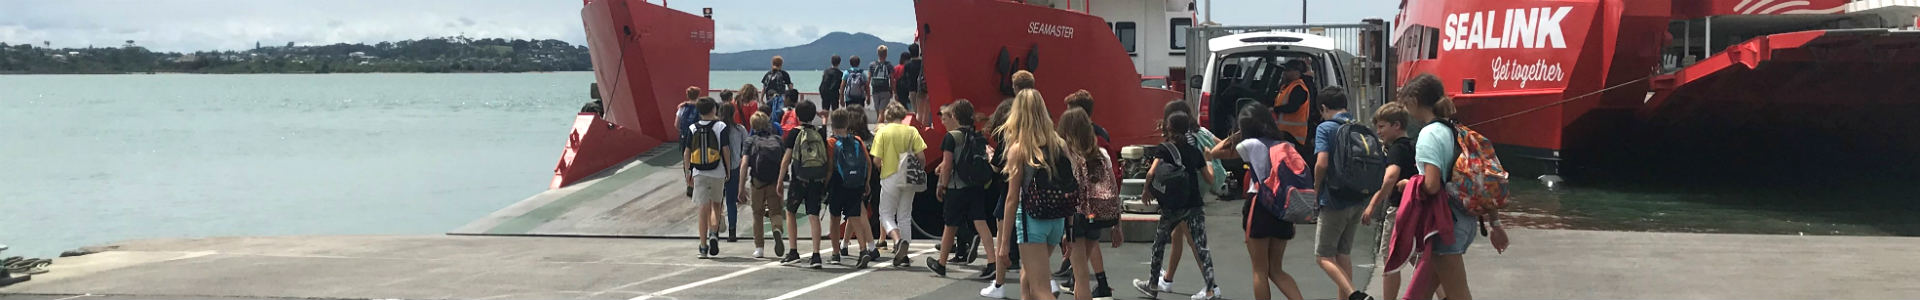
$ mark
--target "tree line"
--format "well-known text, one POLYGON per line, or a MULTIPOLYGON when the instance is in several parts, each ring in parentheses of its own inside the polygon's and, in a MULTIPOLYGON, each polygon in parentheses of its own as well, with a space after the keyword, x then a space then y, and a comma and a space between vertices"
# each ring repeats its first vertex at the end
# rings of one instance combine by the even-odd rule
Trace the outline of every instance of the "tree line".
POLYGON ((498 38, 476 39, 459 36, 366 44, 296 45, 290 42, 283 46, 260 46, 242 51, 153 52, 130 41, 117 47, 51 48, 50 43, 34 44, 0 44, 0 73, 25 74, 202 73, 279 73, 448 72, 535 72, 592 70, 587 47, 550 39, 545 40, 503 39, 498 38))

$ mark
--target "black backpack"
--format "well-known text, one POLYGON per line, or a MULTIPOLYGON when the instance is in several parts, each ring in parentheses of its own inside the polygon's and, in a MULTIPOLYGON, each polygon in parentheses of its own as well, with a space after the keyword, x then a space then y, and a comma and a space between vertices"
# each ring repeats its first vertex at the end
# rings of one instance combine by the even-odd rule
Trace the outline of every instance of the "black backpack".
POLYGON ((869 68, 869 80, 872 88, 876 91, 893 91, 891 81, 893 80, 892 75, 893 72, 892 65, 883 61, 875 61, 869 68))
POLYGON ((988 158, 987 141, 983 136, 977 133, 965 130, 954 130, 949 132, 950 138, 960 144, 955 146, 952 175, 959 183, 958 187, 985 187, 994 180, 995 171, 988 158))
POLYGON ((1378 192, 1388 160, 1385 146, 1371 128, 1348 121, 1328 120, 1340 125, 1333 136, 1328 138, 1332 141, 1329 156, 1331 164, 1324 188, 1336 199, 1346 200, 1367 198, 1378 192))
POLYGON ((1177 145, 1171 142, 1165 142, 1159 146, 1172 155, 1170 159, 1161 159, 1158 165, 1154 166, 1153 180, 1150 184, 1150 191, 1164 206, 1168 203, 1188 204, 1197 196, 1196 192, 1198 184, 1194 169, 1184 165, 1182 155, 1177 145))
POLYGON ((754 181, 764 183, 774 183, 778 178, 781 162, 785 153, 784 148, 778 137, 770 134, 763 134, 750 137, 746 149, 750 153, 749 157, 750 175, 754 181))
POLYGON ((1028 168, 1027 180, 1020 192, 1021 198, 1020 204, 1028 217, 1041 220, 1063 218, 1077 214, 1081 198, 1078 179, 1074 174, 1075 167, 1062 150, 1046 149, 1048 157, 1048 167, 1044 169, 1036 168, 1028 168))
POLYGON ((719 133, 713 130, 713 125, 719 121, 701 121, 695 123, 696 127, 690 136, 690 140, 687 148, 690 156, 688 163, 696 170, 713 170, 725 165, 726 161, 723 144, 719 133))

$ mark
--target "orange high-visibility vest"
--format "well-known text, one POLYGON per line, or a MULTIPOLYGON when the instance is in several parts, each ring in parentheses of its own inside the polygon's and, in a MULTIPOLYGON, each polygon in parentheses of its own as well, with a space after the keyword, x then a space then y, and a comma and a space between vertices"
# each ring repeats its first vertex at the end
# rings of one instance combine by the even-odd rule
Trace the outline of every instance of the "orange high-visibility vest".
POLYGON ((1273 102, 1276 108, 1286 105, 1296 88, 1301 92, 1308 92, 1309 103, 1303 103, 1297 111, 1290 113, 1276 113, 1276 120, 1280 129, 1290 133, 1298 138, 1305 139, 1312 128, 1308 123, 1310 116, 1313 112, 1310 89, 1302 80, 1295 79, 1283 87, 1273 102))

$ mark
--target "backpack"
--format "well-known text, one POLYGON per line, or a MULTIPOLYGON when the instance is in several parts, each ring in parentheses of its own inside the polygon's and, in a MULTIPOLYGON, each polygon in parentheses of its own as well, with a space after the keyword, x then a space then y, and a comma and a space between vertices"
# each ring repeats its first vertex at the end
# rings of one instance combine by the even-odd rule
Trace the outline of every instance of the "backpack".
POLYGON ((871 85, 876 91, 892 91, 893 69, 893 65, 889 64, 884 61, 875 61, 869 68, 869 72, 868 77, 872 78, 871 85))
POLYGON ((869 79, 866 73, 854 69, 853 71, 847 72, 845 80, 843 82, 843 96, 865 98, 867 95, 867 88, 869 84, 869 79))
POLYGON ((719 132, 714 131, 712 125, 717 124, 717 121, 703 121, 695 123, 687 149, 689 158, 688 163, 696 170, 714 170, 725 164, 724 147, 719 132))
POLYGON ((958 130, 949 131, 951 139, 961 144, 955 146, 952 175, 958 181, 962 183, 958 187, 985 187, 993 181, 995 172, 989 158, 990 153, 987 148, 987 141, 982 135, 973 132, 958 130))
POLYGON ((681 105, 676 112, 677 127, 679 130, 679 137, 684 147, 689 140, 693 133, 690 128, 695 123, 701 120, 694 105, 681 105))
POLYGON ((825 182, 829 173, 829 151, 824 137, 815 125, 805 125, 798 128, 792 163, 790 177, 797 181, 814 183, 825 182))
POLYGON ((766 183, 773 183, 778 180, 781 161, 785 151, 778 137, 769 133, 758 135, 749 138, 745 148, 750 155, 747 162, 751 170, 749 175, 757 182, 766 183))
POLYGON ((1442 122, 1454 129, 1458 152, 1446 188, 1448 194, 1462 203, 1473 214, 1483 216, 1499 211, 1508 205, 1508 192, 1509 174, 1504 168, 1495 153, 1494 145, 1489 139, 1467 127, 1453 122, 1442 122))
POLYGON ((1088 157, 1083 159, 1078 176, 1082 194, 1082 201, 1079 207, 1079 213, 1087 218, 1089 222, 1114 221, 1119 219, 1121 213, 1117 182, 1109 154, 1102 148, 1097 157, 1088 157))
POLYGON ((861 140, 853 136, 835 137, 833 144, 835 148, 833 152, 835 163, 835 173, 839 178, 844 188, 853 189, 860 189, 865 188, 868 181, 867 177, 871 167, 869 162, 865 145, 861 140))
MULTIPOLYGON (((1304 159, 1295 148, 1295 143, 1276 140, 1266 141, 1270 168, 1265 178, 1260 178, 1255 185, 1256 195, 1254 199, 1259 207, 1286 221, 1298 224, 1313 223, 1319 208, 1317 193, 1312 187, 1311 172, 1304 159)), ((1248 172, 1249 177, 1257 174, 1254 172, 1248 172)))
POLYGON ((1164 204, 1169 200, 1184 204, 1192 202, 1197 197, 1198 183, 1195 174, 1196 170, 1185 166, 1180 151, 1172 141, 1162 143, 1160 147, 1172 155, 1171 159, 1162 159, 1155 167, 1149 191, 1164 204))
POLYGON ((1385 147, 1372 129, 1349 121, 1328 120, 1340 125, 1331 138, 1330 166, 1324 192, 1333 194, 1334 198, 1343 200, 1364 199, 1371 196, 1378 191, 1388 162, 1385 147))
POLYGON ((1048 149, 1048 168, 1027 168, 1026 181, 1020 191, 1020 205, 1028 217, 1041 220, 1063 218, 1076 215, 1080 201, 1080 185, 1074 174, 1075 165, 1063 151, 1048 149))

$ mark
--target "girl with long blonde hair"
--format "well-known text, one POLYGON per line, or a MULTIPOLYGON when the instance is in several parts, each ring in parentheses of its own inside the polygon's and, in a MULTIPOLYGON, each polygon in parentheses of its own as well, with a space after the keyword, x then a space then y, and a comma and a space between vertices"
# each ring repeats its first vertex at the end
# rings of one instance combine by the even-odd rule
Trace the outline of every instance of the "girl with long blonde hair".
POLYGON ((1000 236, 1013 236, 1022 254, 1021 287, 1023 299, 1053 299, 1049 262, 1053 247, 1060 244, 1065 235, 1065 218, 1036 219, 1020 206, 1023 188, 1033 176, 1051 176, 1057 172, 1072 172, 1056 169, 1058 160, 1066 159, 1064 140, 1058 135, 1039 90, 1026 89, 1017 93, 1005 124, 995 130, 1005 139, 1003 146, 1007 148, 1007 162, 1002 171, 1008 175, 1008 190, 1004 210, 1009 212, 1001 222, 1000 236), (1021 234, 1013 233, 1017 226, 1021 234))

